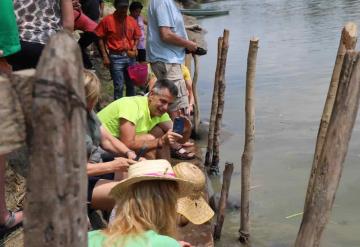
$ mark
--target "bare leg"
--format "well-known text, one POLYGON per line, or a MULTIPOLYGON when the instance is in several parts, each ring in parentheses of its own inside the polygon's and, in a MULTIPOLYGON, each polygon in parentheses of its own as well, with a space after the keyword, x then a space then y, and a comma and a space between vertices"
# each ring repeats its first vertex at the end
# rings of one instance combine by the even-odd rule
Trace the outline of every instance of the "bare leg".
POLYGON ((109 196, 109 193, 113 187, 117 185, 120 182, 100 179, 95 185, 92 196, 91 201, 91 207, 95 209, 98 209, 103 210, 109 212, 114 208, 115 202, 113 198, 109 196))
MULTIPOLYGON (((159 149, 156 150, 156 158, 161 159, 171 160, 170 159, 170 146, 168 145, 163 145, 163 147, 159 149)), ((157 138, 162 136, 165 134, 163 130, 158 126, 155 126, 150 132, 153 136, 157 138)))
MULTIPOLYGON (((8 220, 10 215, 8 209, 7 211, 5 196, 5 161, 6 163, 5 155, 0 155, 0 226, 4 225, 7 221, 8 220)), ((23 213, 22 211, 15 213, 15 222, 11 225, 8 227, 12 227, 22 222, 23 218, 23 213)))
POLYGON ((114 181, 120 181, 124 179, 128 176, 128 173, 126 172, 115 172, 114 177, 114 181))

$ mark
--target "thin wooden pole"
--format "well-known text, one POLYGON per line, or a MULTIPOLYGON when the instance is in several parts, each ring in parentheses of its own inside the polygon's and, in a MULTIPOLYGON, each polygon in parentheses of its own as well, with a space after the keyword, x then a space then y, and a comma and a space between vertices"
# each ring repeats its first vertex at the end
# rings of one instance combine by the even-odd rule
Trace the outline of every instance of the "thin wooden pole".
POLYGON ((44 50, 39 62, 35 76, 34 86, 32 116, 33 135, 30 141, 31 154, 29 171, 27 179, 27 197, 25 205, 24 238, 24 245, 30 247, 53 246, 87 246, 86 196, 87 186, 85 140, 85 125, 86 107, 84 99, 83 68, 80 51, 77 44, 68 32, 62 31, 52 37, 44 50))
POLYGON ((185 59, 185 65, 189 70, 191 73, 192 65, 192 54, 186 54, 185 59))
POLYGON ((317 168, 319 159, 324 143, 328 126, 332 111, 339 82, 340 74, 346 50, 351 50, 355 49, 356 44, 357 40, 357 27, 355 23, 349 22, 344 27, 342 31, 339 45, 337 53, 334 67, 328 92, 326 100, 321 119, 320 126, 318 132, 317 139, 310 176, 304 207, 304 211, 310 200, 309 196, 315 194, 312 193, 314 181, 314 177, 316 173, 317 168))
POLYGON ((229 31, 225 29, 224 31, 220 65, 219 73, 218 98, 218 107, 216 112, 216 116, 214 132, 213 149, 213 153, 212 160, 209 172, 211 174, 219 174, 219 167, 218 167, 220 159, 220 135, 221 125, 224 107, 225 100, 225 86, 226 88, 225 79, 225 74, 226 68, 227 56, 229 45, 229 31))
POLYGON ((196 137, 199 133, 200 120, 199 101, 197 89, 197 85, 199 70, 199 60, 197 55, 193 55, 194 61, 194 73, 192 82, 192 87, 194 98, 194 131, 196 137))
POLYGON ((340 81, 325 140, 314 179, 313 190, 314 195, 310 195, 308 204, 304 213, 298 235, 295 243, 295 247, 319 247, 322 234, 329 219, 338 186, 341 176, 343 165, 351 135, 357 114, 360 96, 360 53, 353 51, 348 51, 345 56, 340 77, 340 81))
POLYGON ((249 47, 247 64, 246 83, 246 88, 245 111, 246 112, 245 119, 246 123, 245 128, 245 140, 244 151, 242 156, 241 173, 241 211, 240 228, 239 232, 240 234, 239 239, 242 243, 249 244, 250 236, 250 226, 249 213, 250 195, 251 173, 251 168, 253 157, 254 148, 255 132, 255 97, 254 93, 255 89, 255 82, 256 66, 258 47, 259 40, 256 38, 250 39, 249 47))
POLYGON ((213 143, 214 133, 215 123, 218 106, 218 91, 219 77, 219 73, 221 58, 221 54, 223 41, 223 37, 219 37, 218 40, 217 66, 216 67, 214 83, 212 99, 212 103, 210 117, 209 123, 208 140, 207 149, 205 157, 205 161, 204 166, 206 167, 210 166, 211 162, 212 155, 213 149, 213 143))
POLYGON ((217 213, 217 220, 214 228, 214 232, 213 237, 214 235, 214 240, 216 240, 220 239, 221 235, 222 228, 225 217, 225 214, 230 185, 231 183, 231 179, 234 167, 233 163, 227 162, 226 162, 224 171, 223 172, 223 181, 219 203, 219 209, 217 213))

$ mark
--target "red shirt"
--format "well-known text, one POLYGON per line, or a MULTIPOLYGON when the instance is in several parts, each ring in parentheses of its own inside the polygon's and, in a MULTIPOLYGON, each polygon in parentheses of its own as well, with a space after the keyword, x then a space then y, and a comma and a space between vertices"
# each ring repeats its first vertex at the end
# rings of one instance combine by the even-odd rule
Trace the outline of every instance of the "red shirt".
POLYGON ((125 20, 120 21, 116 13, 116 12, 103 18, 95 30, 96 35, 104 40, 106 45, 108 49, 113 51, 120 52, 130 50, 134 47, 135 40, 139 39, 141 36, 141 31, 135 19, 130 16, 126 16, 125 20))

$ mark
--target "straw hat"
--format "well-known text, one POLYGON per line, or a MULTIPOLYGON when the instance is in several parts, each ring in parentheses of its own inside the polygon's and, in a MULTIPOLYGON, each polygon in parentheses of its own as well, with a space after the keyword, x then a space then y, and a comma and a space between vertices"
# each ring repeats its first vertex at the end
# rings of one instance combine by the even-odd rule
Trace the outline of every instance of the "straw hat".
POLYGON ((177 202, 177 212, 185 217, 194 224, 202 224, 210 220, 214 216, 214 212, 205 200, 203 196, 203 191, 205 187, 206 179, 204 174, 198 167, 191 163, 187 162, 183 162, 176 164, 173 169, 176 175, 180 179, 185 179, 192 183, 193 187, 189 195, 179 198, 177 202))
POLYGON ((172 168, 170 163, 166 160, 145 160, 129 166, 128 173, 128 178, 121 181, 110 191, 110 195, 116 198, 121 196, 123 191, 127 189, 131 185, 142 181, 155 180, 161 180, 174 181, 179 184, 181 194, 188 194, 189 189, 187 188, 191 187, 191 183, 185 179, 177 178, 172 168))

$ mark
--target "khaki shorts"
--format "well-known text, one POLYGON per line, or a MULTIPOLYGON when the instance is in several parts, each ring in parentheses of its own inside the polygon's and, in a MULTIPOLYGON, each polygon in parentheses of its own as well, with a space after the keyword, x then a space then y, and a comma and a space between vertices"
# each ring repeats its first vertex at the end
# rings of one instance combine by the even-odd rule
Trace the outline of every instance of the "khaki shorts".
POLYGON ((182 72, 181 68, 181 64, 173 64, 161 62, 153 62, 155 63, 151 63, 151 68, 158 80, 159 79, 166 79, 171 81, 177 86, 178 90, 178 94, 173 104, 170 105, 169 109, 170 113, 184 108, 189 108, 188 94, 184 78, 182 72))
POLYGON ((10 80, 4 77, 0 76, 0 155, 6 154, 11 152, 25 144, 26 135, 25 124, 25 115, 28 114, 31 109, 31 96, 32 90, 31 86, 26 85, 30 81, 23 81, 23 83, 19 83, 20 80, 10 80))

